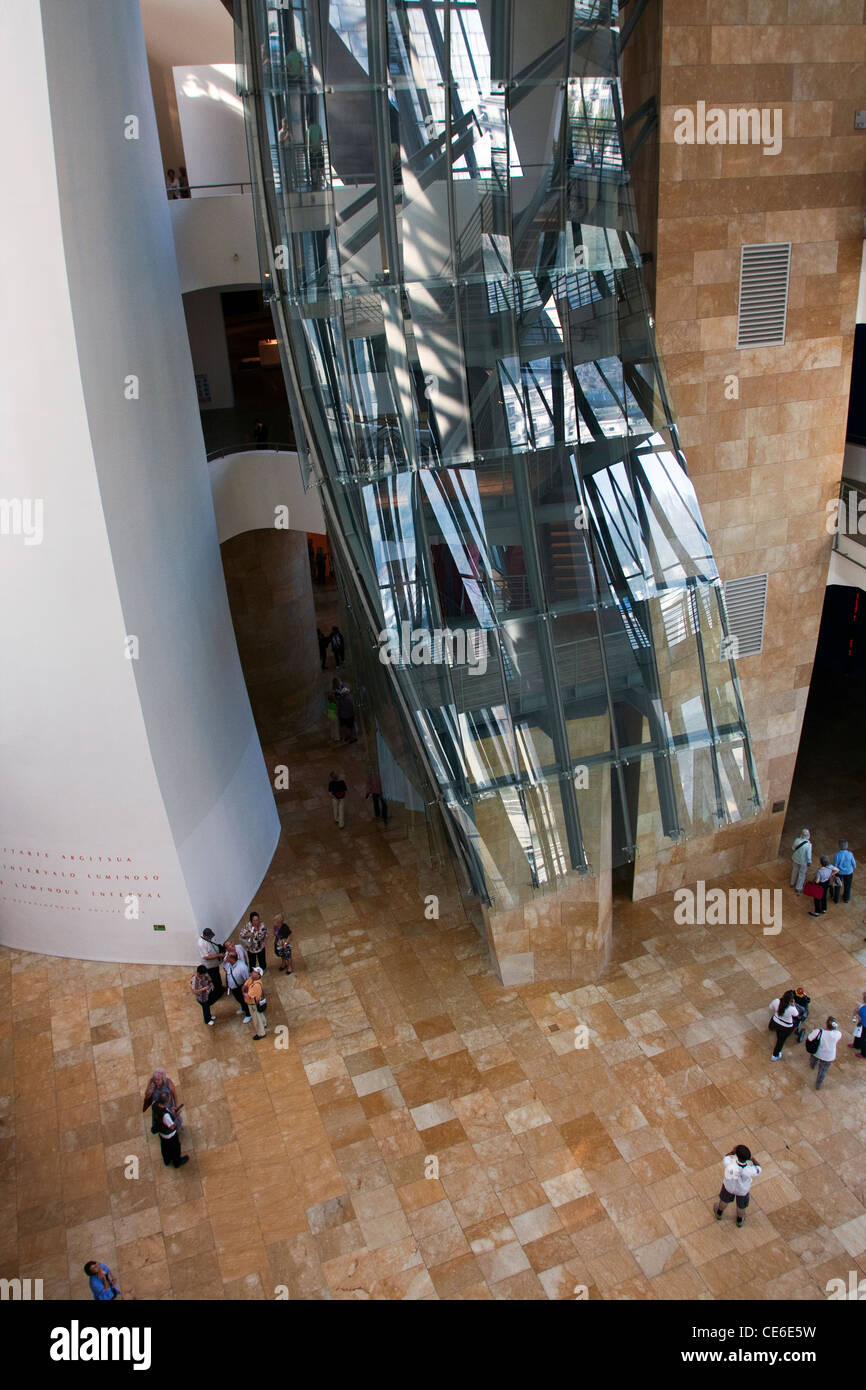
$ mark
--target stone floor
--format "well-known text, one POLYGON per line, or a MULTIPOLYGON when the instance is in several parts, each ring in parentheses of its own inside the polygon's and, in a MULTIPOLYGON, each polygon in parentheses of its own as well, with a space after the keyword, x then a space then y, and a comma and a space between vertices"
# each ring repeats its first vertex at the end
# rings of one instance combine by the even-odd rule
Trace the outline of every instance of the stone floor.
MULTIPOLYGON (((291 791, 281 794, 282 842, 256 904, 265 917, 282 908, 294 923, 296 974, 268 973, 269 1042, 255 1045, 229 999, 216 1005, 217 1025, 207 1030, 187 988, 188 970, 59 960, 0 951, 4 996, 1 1275, 43 1278, 46 1298, 87 1298, 82 1264, 91 1257, 111 1265, 127 1295, 173 1299, 573 1299, 584 1287, 591 1299, 824 1298, 827 1279, 866 1269, 866 1089, 858 1060, 844 1045, 821 1093, 812 1090, 804 1048, 788 1045, 782 1063, 770 1066, 766 1003, 789 983, 805 985, 819 1020, 832 1008, 845 1023, 865 984, 863 892, 816 922, 786 887, 784 931, 770 938, 756 928, 676 927, 668 898, 617 906, 614 959, 600 983, 561 994, 544 986, 500 987, 446 872, 430 870, 397 826, 384 831, 363 801, 361 746, 337 750, 350 785, 347 828, 334 826, 324 788, 335 753, 323 732, 265 752, 291 765, 291 791), (140 1107, 144 1083, 155 1065, 167 1067, 186 1105, 184 1143, 192 1161, 181 1170, 165 1169, 140 1107), (745 1229, 711 1218, 724 1151, 748 1142, 763 1167, 745 1229), (426 920, 423 903, 438 894, 440 918, 426 920)), ((782 861, 730 883, 782 887, 789 873, 782 861)))

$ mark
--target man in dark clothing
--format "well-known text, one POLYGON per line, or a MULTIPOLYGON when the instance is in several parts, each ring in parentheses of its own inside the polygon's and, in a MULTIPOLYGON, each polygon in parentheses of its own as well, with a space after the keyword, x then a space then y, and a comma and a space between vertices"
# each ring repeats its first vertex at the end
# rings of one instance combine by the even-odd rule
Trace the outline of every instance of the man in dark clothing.
POLYGON ((181 1156, 181 1150, 179 1133, 180 1125, 178 1112, 181 1107, 176 1110, 160 1107, 154 1107, 154 1112, 158 1119, 158 1130, 163 1161, 166 1166, 173 1166, 178 1169, 190 1160, 188 1155, 181 1156))
POLYGON ((345 644, 343 636, 338 627, 334 626, 331 631, 329 639, 335 658, 335 665, 338 667, 342 666, 345 655, 345 644))
POLYGON ((317 636, 321 666, 322 671, 326 669, 328 648, 330 644, 327 636, 317 626, 317 636))
POLYGON ((337 772, 331 771, 328 789, 332 802, 333 818, 340 828, 344 828, 345 822, 345 800, 347 792, 347 784, 337 772))
POLYGON ((356 741, 355 732, 355 714, 353 701, 348 687, 343 687, 337 695, 337 709, 340 728, 340 736, 343 741, 352 742, 356 741))
POLYGON ((316 582, 320 584, 324 584, 326 567, 325 555, 323 550, 320 546, 316 551, 315 563, 316 565, 316 582))

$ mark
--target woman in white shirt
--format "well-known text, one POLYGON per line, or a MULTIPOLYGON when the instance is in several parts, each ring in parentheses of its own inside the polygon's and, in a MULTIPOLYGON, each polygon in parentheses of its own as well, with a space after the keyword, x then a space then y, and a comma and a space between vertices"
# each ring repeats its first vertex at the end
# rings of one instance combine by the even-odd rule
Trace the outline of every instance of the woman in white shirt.
POLYGON ((773 1001, 770 1007, 774 1010, 770 1023, 770 1029, 776 1032, 777 1040, 770 1060, 780 1060, 783 1046, 788 1037, 794 1032, 796 1023, 799 1017, 799 1010, 797 1006, 795 993, 793 989, 789 989, 780 998, 773 1001))
POLYGON ((836 1020, 829 1016, 823 1029, 815 1029, 809 1034, 808 1041, 819 1039, 817 1048, 810 1058, 810 1065, 813 1070, 817 1067, 818 1073, 816 1083, 816 1090, 821 1089, 827 1072, 831 1064, 836 1059, 836 1049, 842 1035, 836 1020))

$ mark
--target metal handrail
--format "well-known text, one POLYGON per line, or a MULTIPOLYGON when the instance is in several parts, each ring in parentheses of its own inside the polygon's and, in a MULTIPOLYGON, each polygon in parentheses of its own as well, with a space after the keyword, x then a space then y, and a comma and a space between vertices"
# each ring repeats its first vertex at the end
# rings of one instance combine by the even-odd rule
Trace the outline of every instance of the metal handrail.
POLYGON ((247 452, 284 452, 297 453, 296 444, 280 443, 271 443, 267 441, 262 443, 242 443, 225 446, 207 453, 206 458, 208 462, 233 454, 247 452))
POLYGON ((170 189, 166 187, 166 198, 171 201, 184 200, 194 191, 206 189, 229 188, 237 188, 242 195, 246 189, 252 192, 252 183, 248 181, 235 181, 227 183, 211 183, 199 185, 189 185, 176 189, 170 189))

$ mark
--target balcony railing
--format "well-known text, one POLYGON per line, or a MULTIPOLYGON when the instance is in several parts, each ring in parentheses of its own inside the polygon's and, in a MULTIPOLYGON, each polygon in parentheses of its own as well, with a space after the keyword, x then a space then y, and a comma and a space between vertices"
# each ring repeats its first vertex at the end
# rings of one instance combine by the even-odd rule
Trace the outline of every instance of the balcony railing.
POLYGON ((237 182, 190 185, 178 188, 166 188, 166 195, 169 201, 188 199, 195 193, 201 196, 214 193, 218 190, 217 196, 224 196, 241 195, 252 190, 252 184, 247 180, 246 182, 237 182))

